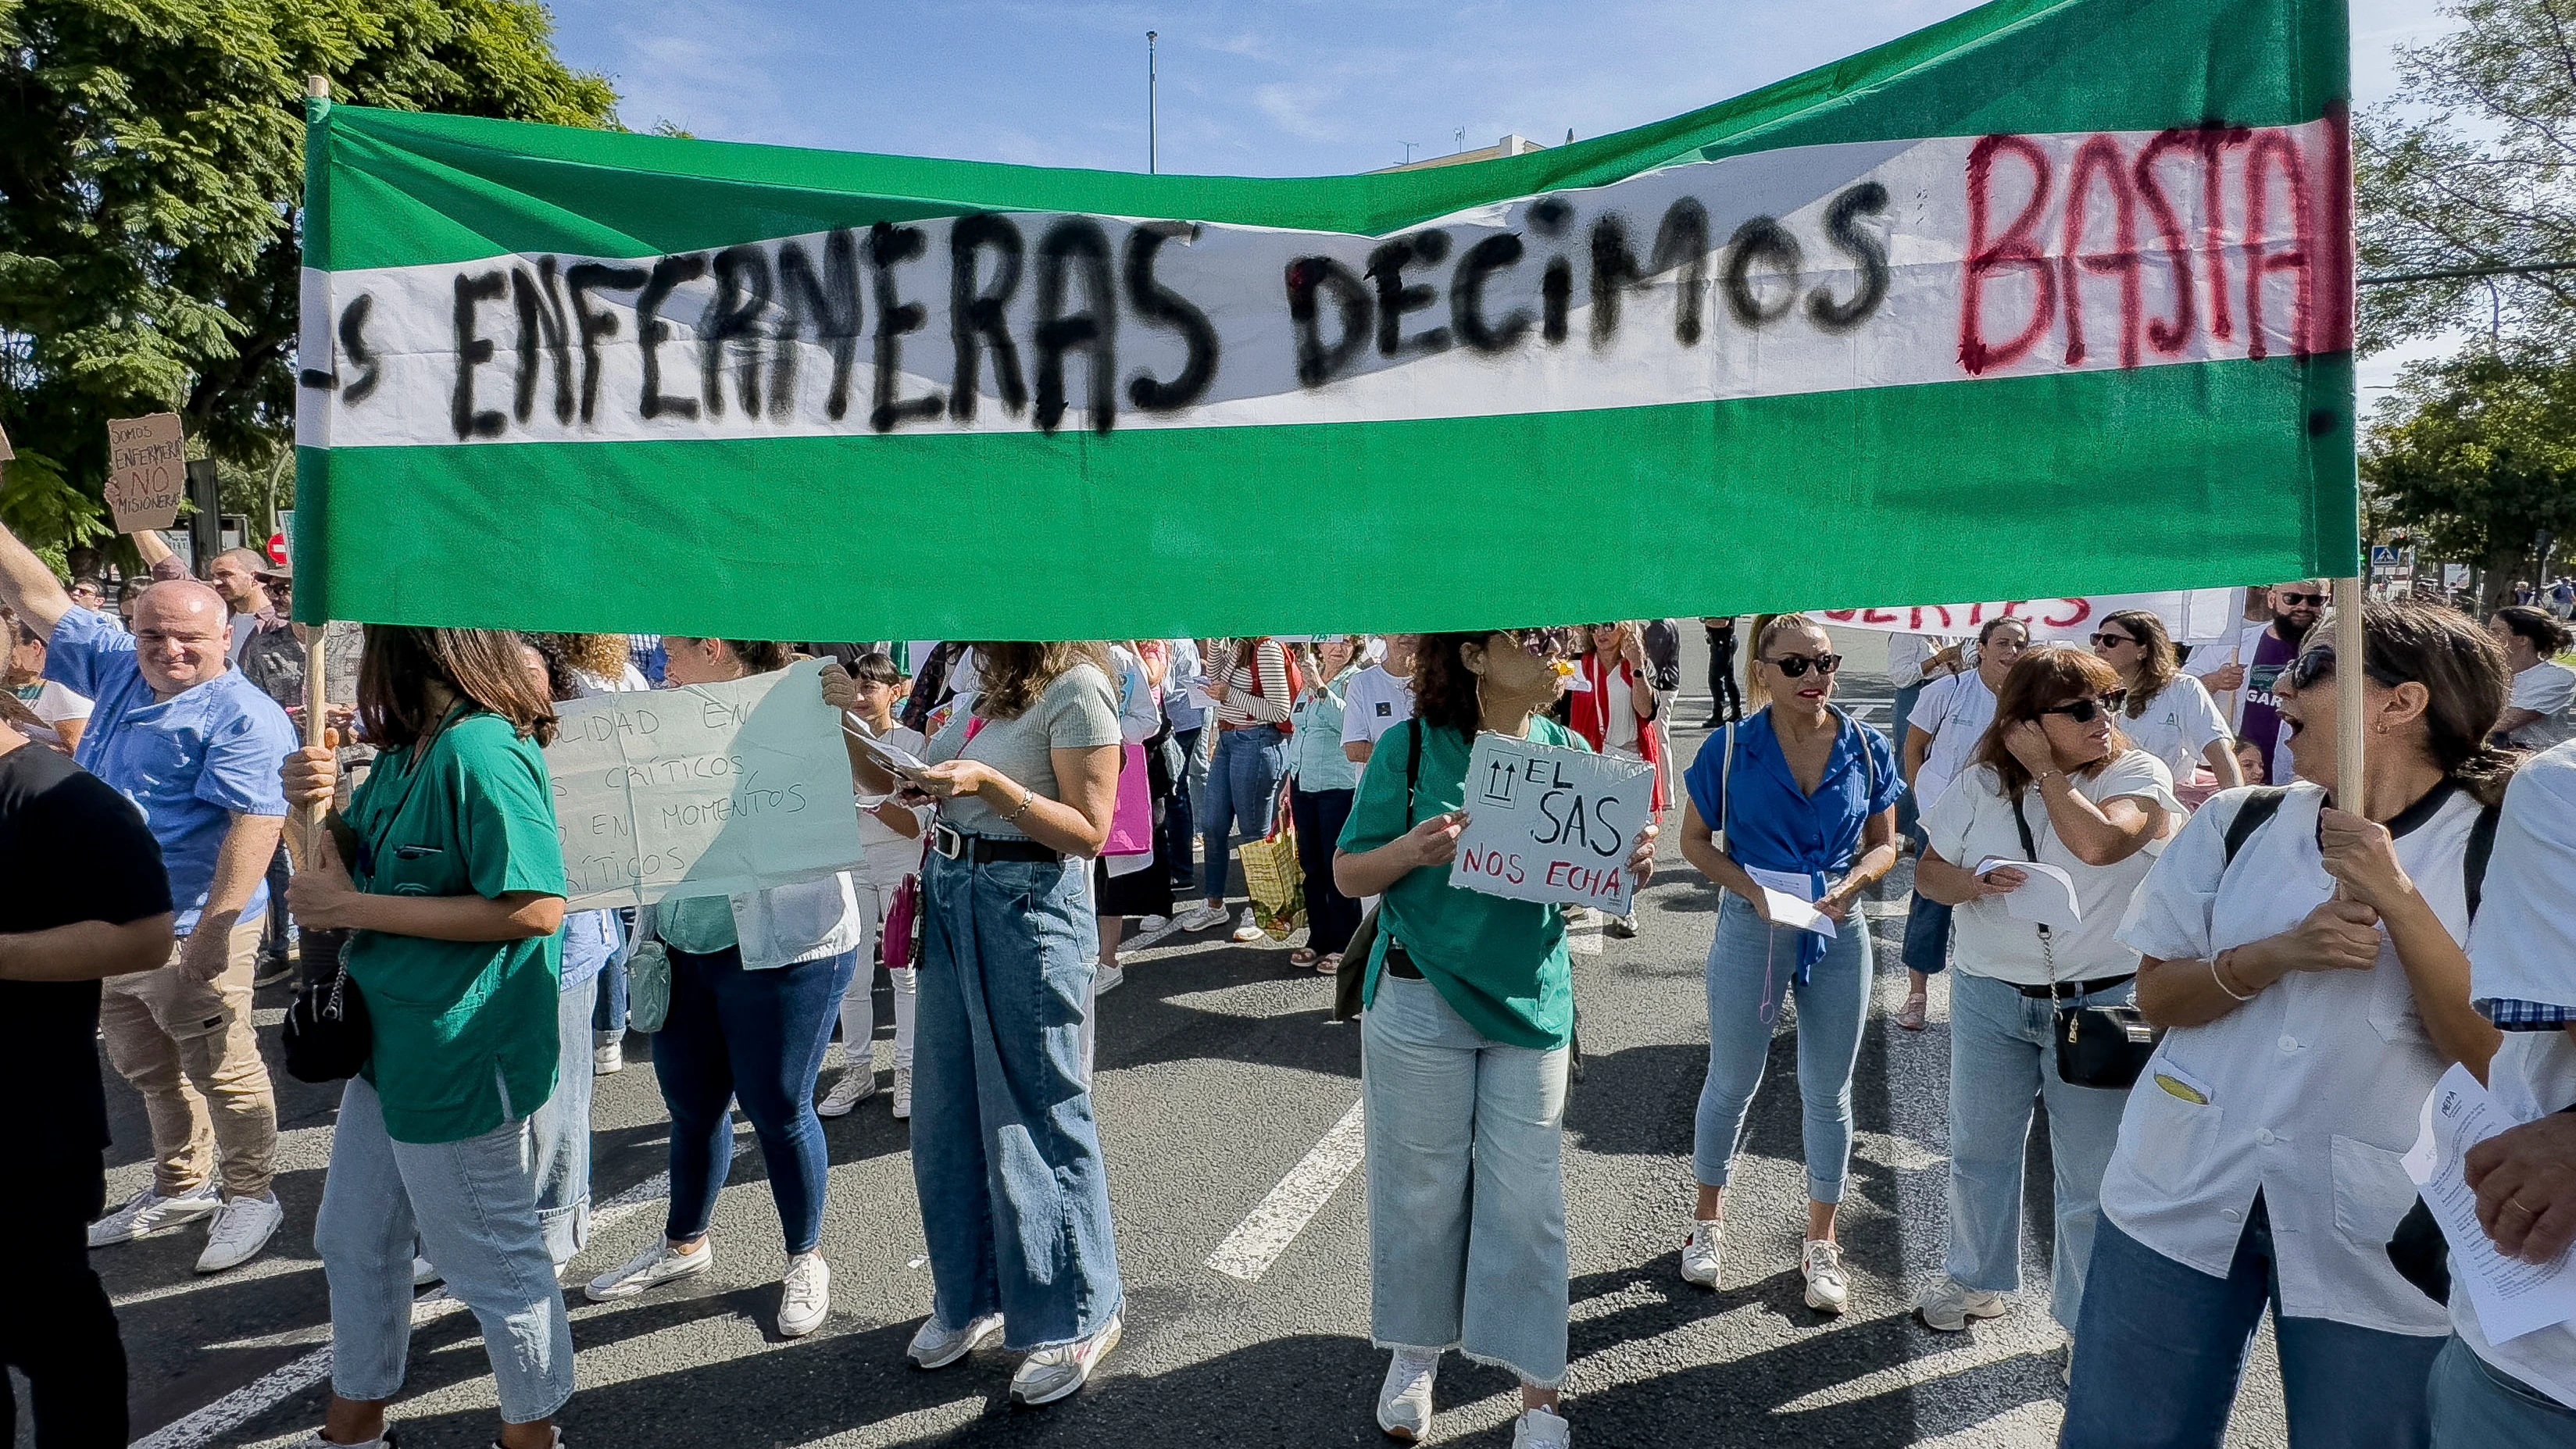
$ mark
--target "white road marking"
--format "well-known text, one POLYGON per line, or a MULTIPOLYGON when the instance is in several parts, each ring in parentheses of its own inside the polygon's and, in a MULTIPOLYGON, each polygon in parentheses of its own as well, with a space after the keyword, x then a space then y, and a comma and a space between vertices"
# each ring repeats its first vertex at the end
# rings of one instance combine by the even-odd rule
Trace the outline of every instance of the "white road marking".
MULTIPOLYGON (((332 1350, 324 1345, 136 1441, 129 1449, 195 1449, 329 1378, 332 1365, 332 1350)), ((593 1232, 610 1227, 668 1197, 669 1179, 666 1171, 647 1178, 593 1209, 593 1232)), ((411 1308, 414 1329, 465 1307, 442 1287, 416 1298, 411 1308)), ((739 1135, 734 1148, 737 1158, 749 1149, 750 1139, 739 1135)))
POLYGON ((1244 1282, 1257 1282, 1314 1215, 1321 1210, 1362 1157, 1365 1146, 1363 1103, 1355 1102, 1344 1115, 1206 1260, 1207 1267, 1244 1282))

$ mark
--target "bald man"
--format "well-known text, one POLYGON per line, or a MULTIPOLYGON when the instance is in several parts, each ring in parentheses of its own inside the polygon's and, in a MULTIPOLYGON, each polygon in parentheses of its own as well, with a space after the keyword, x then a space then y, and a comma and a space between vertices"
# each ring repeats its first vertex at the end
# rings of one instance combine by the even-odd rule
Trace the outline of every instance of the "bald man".
POLYGON ((230 612, 228 650, 229 661, 237 666, 249 638, 256 632, 258 616, 271 610, 273 605, 260 574, 271 565, 261 553, 245 548, 234 548, 217 554, 207 567, 207 582, 219 593, 230 612))
POLYGON ((198 1272, 217 1272, 245 1262, 263 1248, 283 1218, 271 1188, 276 1139, 275 1094, 252 1027, 252 979, 268 900, 264 878, 288 813, 278 773, 297 741, 284 711, 229 665, 229 603, 213 587, 183 578, 158 582, 137 602, 131 635, 104 616, 75 608, 50 569, 0 526, 0 596, 48 645, 46 676, 95 701, 76 761, 139 809, 162 852, 175 908, 176 946, 165 968, 113 978, 102 992, 101 1029, 109 1059, 145 1099, 156 1161, 155 1182, 89 1230, 93 1249, 211 1218, 198 1272))

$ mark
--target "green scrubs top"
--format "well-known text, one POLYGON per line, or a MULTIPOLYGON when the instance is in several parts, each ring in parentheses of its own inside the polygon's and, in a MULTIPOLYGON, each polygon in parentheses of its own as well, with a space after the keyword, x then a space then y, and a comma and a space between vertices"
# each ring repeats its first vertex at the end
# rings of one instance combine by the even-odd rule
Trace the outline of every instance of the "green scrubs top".
MULTIPOLYGON (((1566 1047, 1574 1013, 1564 915, 1556 905, 1506 899, 1449 885, 1450 866, 1412 869, 1385 892, 1379 906, 1381 931, 1363 985, 1363 1003, 1374 1001, 1390 933, 1451 1008, 1483 1037, 1502 1044, 1544 1050, 1566 1047)), ((1411 824, 1463 807, 1471 741, 1452 728, 1408 722, 1380 737, 1362 774, 1339 848, 1353 855, 1386 845, 1407 832, 1407 762, 1418 740, 1426 742, 1411 813, 1411 824)), ((1588 750, 1582 739, 1544 716, 1532 719, 1529 741, 1588 750)))
MULTIPOLYGON (((388 1134, 398 1141, 429 1144, 470 1139, 533 1113, 553 1092, 561 1052, 558 1019, 558 935, 503 942, 453 942, 359 930, 351 939, 346 960, 371 1016, 374 1051, 365 1073, 379 1093, 388 1134)), ((346 810, 362 859, 350 862, 356 887, 365 893, 444 897, 532 892, 562 896, 566 889, 548 771, 539 749, 499 716, 476 710, 443 728, 415 766, 409 750, 382 752, 346 810)))

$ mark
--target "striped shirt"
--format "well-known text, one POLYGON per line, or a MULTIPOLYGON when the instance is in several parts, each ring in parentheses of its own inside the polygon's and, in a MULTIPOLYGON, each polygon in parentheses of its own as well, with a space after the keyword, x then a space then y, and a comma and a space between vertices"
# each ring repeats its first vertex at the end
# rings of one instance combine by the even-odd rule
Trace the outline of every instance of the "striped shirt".
POLYGON ((1289 721, 1291 704, 1284 649, 1273 640, 1263 639, 1258 647, 1259 693, 1254 693, 1253 665, 1241 659, 1239 646, 1229 660, 1226 697, 1216 703, 1215 712, 1220 725, 1238 727, 1256 724, 1280 724, 1289 721))

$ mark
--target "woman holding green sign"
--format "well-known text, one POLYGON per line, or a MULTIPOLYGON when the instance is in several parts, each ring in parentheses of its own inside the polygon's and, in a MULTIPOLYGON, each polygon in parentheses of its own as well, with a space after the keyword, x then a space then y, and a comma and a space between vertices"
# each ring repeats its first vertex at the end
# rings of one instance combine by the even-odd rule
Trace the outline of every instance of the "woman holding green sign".
MULTIPOLYGON (((1489 896, 1449 884, 1462 826, 1470 751, 1480 731, 1577 750, 1583 742, 1544 714, 1563 692, 1572 642, 1564 630, 1422 635, 1415 676, 1416 718, 1379 739, 1362 777, 1332 867, 1342 895, 1381 896, 1362 995, 1373 1343, 1394 1351, 1376 1411, 1381 1429, 1405 1443, 1427 1438, 1437 1362, 1447 1347, 1518 1373, 1523 1383, 1515 1449, 1567 1445, 1571 1430, 1556 1410, 1566 1370, 1569 1290, 1560 1149, 1573 1000, 1563 913, 1555 905, 1489 896)), ((1655 865, 1652 825, 1626 864, 1640 885, 1655 865)))

